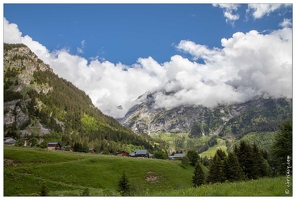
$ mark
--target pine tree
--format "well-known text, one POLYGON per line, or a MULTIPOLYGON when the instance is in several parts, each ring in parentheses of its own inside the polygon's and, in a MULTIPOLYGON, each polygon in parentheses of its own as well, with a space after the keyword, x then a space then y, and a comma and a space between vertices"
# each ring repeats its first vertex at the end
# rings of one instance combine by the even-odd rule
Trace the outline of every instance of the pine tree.
POLYGON ((237 150, 236 155, 239 161, 240 166, 241 166, 245 177, 250 179, 254 177, 252 177, 253 164, 253 160, 252 149, 246 142, 242 140, 238 149, 237 150))
POLYGON ((253 157, 253 161, 254 165, 253 166, 253 171, 258 174, 254 174, 255 176, 260 177, 267 176, 269 171, 269 166, 267 162, 263 157, 262 153, 256 144, 253 144, 253 146, 252 151, 254 156, 253 157))
POLYGON ((211 165, 210 168, 209 174, 207 180, 208 183, 224 182, 226 179, 224 169, 225 169, 223 159, 222 161, 216 151, 216 153, 214 157, 211 165))
POLYGON ((222 149, 218 149, 216 152, 217 156, 218 155, 221 160, 224 160, 226 158, 226 154, 222 149))
POLYGON ((128 178, 127 178, 124 170, 122 176, 120 179, 118 183, 118 190, 122 196, 128 196, 130 191, 130 184, 128 178))
POLYGON ((274 168, 275 166, 276 171, 280 174, 285 174, 287 169, 287 157, 291 158, 290 159, 291 164, 292 162, 292 120, 285 120, 279 127, 279 131, 275 138, 275 142, 273 143, 272 150, 273 161, 275 164, 274 168))
POLYGON ((239 164, 237 156, 234 153, 230 152, 229 151, 227 159, 225 161, 225 175, 227 180, 232 182, 234 181, 238 181, 243 179, 243 173, 242 169, 239 164))
POLYGON ((196 187, 200 186, 204 183, 205 179, 205 176, 200 164, 198 163, 197 163, 195 168, 193 177, 192 178, 192 182, 195 188, 196 187))

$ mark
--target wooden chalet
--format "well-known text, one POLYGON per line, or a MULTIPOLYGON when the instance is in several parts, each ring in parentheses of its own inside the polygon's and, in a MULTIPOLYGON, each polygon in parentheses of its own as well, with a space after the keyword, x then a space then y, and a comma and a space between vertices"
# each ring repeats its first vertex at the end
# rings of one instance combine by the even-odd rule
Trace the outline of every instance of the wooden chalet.
POLYGON ((119 151, 118 153, 117 151, 117 156, 129 156, 130 154, 128 152, 124 151, 119 151))
POLYGON ((61 146, 58 142, 49 142, 47 145, 47 149, 50 150, 58 150, 62 147, 61 146))
POLYGON ((97 151, 93 148, 89 148, 89 153, 95 153, 97 151))

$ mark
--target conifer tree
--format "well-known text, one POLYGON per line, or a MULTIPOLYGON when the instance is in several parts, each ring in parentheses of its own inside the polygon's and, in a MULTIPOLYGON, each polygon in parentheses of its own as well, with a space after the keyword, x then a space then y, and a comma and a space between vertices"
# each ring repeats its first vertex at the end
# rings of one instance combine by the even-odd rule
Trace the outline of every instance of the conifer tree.
POLYGON ((205 176, 203 171, 199 162, 198 162, 195 167, 194 174, 192 178, 192 182, 195 188, 196 187, 200 186, 204 183, 205 179, 205 176))
POLYGON ((270 173, 268 173, 269 169, 269 166, 267 162, 263 157, 262 153, 256 144, 253 144, 252 151, 254 156, 253 157, 253 163, 254 163, 253 167, 254 177, 261 177, 266 176, 270 173))
POLYGON ((226 154, 222 149, 218 149, 216 152, 217 156, 218 155, 221 160, 224 160, 226 158, 226 154))
POLYGON ((225 161, 225 172, 226 180, 233 182, 234 181, 238 181, 243 179, 243 174, 242 169, 239 164, 237 156, 234 153, 230 152, 229 151, 227 159, 225 161))
POLYGON ((274 168, 275 166, 276 171, 280 174, 285 174, 287 169, 287 157, 291 158, 290 159, 290 163, 292 163, 292 120, 285 120, 279 127, 279 131, 275 138, 275 141, 272 147, 272 151, 273 161, 275 164, 274 168))
POLYGON ((255 177, 252 177, 253 164, 253 160, 252 149, 246 142, 242 140, 240 143, 240 145, 236 153, 237 157, 239 161, 240 166, 241 166, 245 177, 250 179, 255 177))
POLYGON ((122 176, 120 179, 118 183, 118 190, 122 196, 128 196, 130 192, 130 184, 128 178, 127 178, 124 170, 122 176))
POLYGON ((223 160, 221 160, 217 152, 216 153, 213 159, 212 163, 210 167, 209 175, 207 179, 208 184, 209 183, 212 183, 221 182, 221 183, 225 181, 225 174, 224 169, 225 169, 223 160))

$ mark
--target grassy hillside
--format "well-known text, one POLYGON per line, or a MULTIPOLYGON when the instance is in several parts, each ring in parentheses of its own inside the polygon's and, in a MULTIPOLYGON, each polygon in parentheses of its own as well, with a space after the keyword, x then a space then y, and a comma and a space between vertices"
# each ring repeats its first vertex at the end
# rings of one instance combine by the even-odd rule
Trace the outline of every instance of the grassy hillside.
POLYGON ((201 157, 206 157, 204 156, 210 157, 214 157, 215 154, 218 149, 222 149, 223 151, 227 153, 227 149, 225 140, 218 138, 217 140, 218 144, 213 146, 214 147, 211 147, 206 151, 200 154, 201 157))
POLYGON ((4 147, 4 196, 34 196, 38 194, 42 182, 47 186, 50 195, 57 196, 76 196, 81 194, 85 188, 89 188, 91 196, 116 196, 120 194, 116 191, 118 181, 124 169, 133 187, 135 195, 144 195, 150 190, 159 192, 164 190, 173 189, 178 189, 191 187, 191 179, 194 168, 190 166, 183 168, 180 161, 175 161, 135 158, 97 155, 56 151, 38 150, 29 148, 11 147, 4 147))
POLYGON ((286 182, 286 177, 260 179, 255 181, 206 185, 199 188, 192 188, 191 179, 194 171, 193 166, 183 167, 180 161, 120 157, 114 156, 108 156, 93 154, 76 153, 60 151, 51 151, 31 148, 4 146, 4 196, 38 196, 42 183, 47 187, 50 196, 80 196, 85 189, 89 189, 89 196, 118 196, 119 194, 116 189, 118 181, 122 174, 123 169, 131 183, 133 195, 140 196, 222 196, 226 195, 233 196, 285 196, 286 182))

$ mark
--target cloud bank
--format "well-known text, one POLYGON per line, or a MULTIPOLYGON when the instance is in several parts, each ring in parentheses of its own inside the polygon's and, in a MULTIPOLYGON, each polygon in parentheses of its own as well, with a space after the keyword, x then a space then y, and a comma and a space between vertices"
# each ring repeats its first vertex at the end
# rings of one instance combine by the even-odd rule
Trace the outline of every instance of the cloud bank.
MULTIPOLYGON (((259 95, 274 97, 285 97, 292 98, 292 36, 291 21, 286 19, 280 24, 280 29, 267 34, 263 34, 253 30, 245 33, 239 32, 233 34, 231 38, 225 38, 221 39, 222 48, 210 48, 205 45, 197 44, 192 41, 186 40, 180 41, 176 48, 186 54, 192 56, 192 61, 177 54, 172 56, 168 62, 159 63, 151 57, 145 58, 139 58, 135 64, 128 66, 121 63, 112 63, 108 61, 95 59, 89 62, 84 58, 78 55, 72 55, 65 49, 50 52, 44 46, 27 35, 23 36, 16 24, 10 23, 4 18, 4 43, 24 43, 41 59, 52 67, 55 73, 71 82, 89 95, 93 102, 101 111, 116 118, 123 117, 130 108, 135 104, 135 100, 141 95, 148 91, 155 92, 155 108, 168 107, 173 107, 186 104, 207 106, 212 107, 220 103, 233 103, 244 102, 259 95), (199 63, 200 58, 203 62, 199 63)), ((86 40, 80 43, 84 47, 86 40)))

